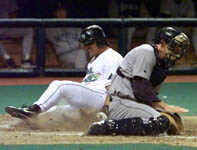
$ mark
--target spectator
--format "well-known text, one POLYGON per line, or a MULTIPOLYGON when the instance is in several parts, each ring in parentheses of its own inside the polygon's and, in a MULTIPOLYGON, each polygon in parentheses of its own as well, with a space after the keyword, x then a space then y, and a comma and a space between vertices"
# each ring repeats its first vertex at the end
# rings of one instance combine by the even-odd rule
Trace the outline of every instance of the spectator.
MULTIPOLYGON (((60 62, 64 68, 85 68, 87 64, 87 53, 82 49, 80 47, 79 37, 80 37, 81 28, 67 27, 63 27, 59 28, 47 28, 46 31, 46 36, 48 40, 52 43, 55 49, 60 62)), ((58 5, 54 11, 54 15, 56 18, 63 19, 67 18, 67 11, 65 7, 59 1, 58 5)))
MULTIPOLYGON (((1 28, 0 31, 0 37, 3 38, 15 38, 22 37, 22 46, 23 50, 21 67, 26 69, 35 67, 32 65, 31 58, 31 53, 33 41, 33 32, 32 28, 1 28)), ((5 1, 0 1, 0 18, 16 18, 18 8, 16 2, 13 0, 7 0, 5 1)), ((11 57, 6 51, 2 43, 0 41, 0 53, 7 63, 8 67, 15 68, 16 66, 15 61, 11 57)))

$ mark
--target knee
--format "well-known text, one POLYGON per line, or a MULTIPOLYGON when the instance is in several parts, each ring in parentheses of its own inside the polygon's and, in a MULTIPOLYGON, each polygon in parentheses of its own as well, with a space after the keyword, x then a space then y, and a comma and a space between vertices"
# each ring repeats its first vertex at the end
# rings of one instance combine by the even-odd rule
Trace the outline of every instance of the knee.
POLYGON ((55 80, 51 82, 49 86, 51 86, 58 87, 60 90, 62 86, 65 90, 65 87, 68 87, 70 82, 68 81, 63 80, 65 81, 55 80))

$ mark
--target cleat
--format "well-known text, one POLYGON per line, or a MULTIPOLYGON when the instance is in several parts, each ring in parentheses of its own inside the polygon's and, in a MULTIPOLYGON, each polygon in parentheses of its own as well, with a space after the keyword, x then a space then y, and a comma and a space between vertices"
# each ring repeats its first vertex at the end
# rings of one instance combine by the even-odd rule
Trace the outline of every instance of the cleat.
POLYGON ((9 106, 5 108, 5 111, 12 116, 18 118, 22 119, 26 119, 31 118, 37 116, 38 113, 34 111, 33 110, 31 106, 30 107, 26 107, 18 108, 13 106, 9 106))

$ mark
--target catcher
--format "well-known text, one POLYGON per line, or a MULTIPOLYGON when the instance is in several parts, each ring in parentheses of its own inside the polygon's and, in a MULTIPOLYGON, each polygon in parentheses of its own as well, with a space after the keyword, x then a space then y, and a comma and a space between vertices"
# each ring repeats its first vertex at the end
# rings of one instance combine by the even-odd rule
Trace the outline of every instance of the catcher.
POLYGON ((143 44, 131 50, 123 59, 117 71, 117 73, 112 80, 109 91, 110 95, 109 114, 110 120, 104 120, 100 122, 96 122, 90 125, 88 131, 89 135, 109 135, 113 134, 118 135, 157 135, 165 133, 172 134, 179 134, 183 127, 180 116, 178 114, 184 113, 189 111, 188 109, 177 106, 167 104, 158 97, 159 89, 162 83, 165 79, 168 73, 169 65, 173 66, 177 60, 185 54, 190 44, 188 37, 184 33, 173 27, 165 27, 156 32, 156 33, 152 44, 143 44))

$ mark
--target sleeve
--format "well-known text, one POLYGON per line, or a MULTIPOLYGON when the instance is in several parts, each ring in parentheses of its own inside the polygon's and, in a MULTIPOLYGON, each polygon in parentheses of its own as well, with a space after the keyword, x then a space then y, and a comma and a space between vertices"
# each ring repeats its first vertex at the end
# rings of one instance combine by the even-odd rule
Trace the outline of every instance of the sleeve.
POLYGON ((149 80, 154 66, 156 62, 156 59, 153 51, 145 50, 141 50, 140 53, 137 54, 135 58, 135 62, 133 68, 133 77, 138 76, 146 79, 149 80))
POLYGON ((158 98, 157 94, 153 88, 152 85, 149 80, 144 79, 140 77, 134 77, 132 81, 133 88, 134 94, 137 100, 138 100, 148 105, 152 106, 152 102, 158 102, 162 101, 158 98))

